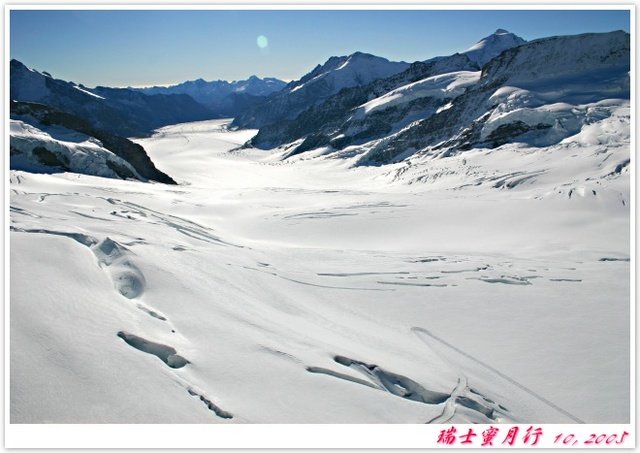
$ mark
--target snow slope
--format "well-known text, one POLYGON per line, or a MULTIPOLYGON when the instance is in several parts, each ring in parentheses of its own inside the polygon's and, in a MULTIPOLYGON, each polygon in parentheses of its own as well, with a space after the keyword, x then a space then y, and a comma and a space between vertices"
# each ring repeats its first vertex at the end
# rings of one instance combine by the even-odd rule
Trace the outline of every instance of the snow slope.
MULTIPOLYGON (((348 160, 299 155, 283 163, 275 153, 236 149, 256 131, 230 131, 222 120, 163 127, 151 138, 140 141, 159 168, 170 173, 181 185, 148 184, 69 174, 41 175, 11 170, 10 418, 12 423, 70 422, 101 423, 420 423, 431 422, 622 423, 630 421, 629 354, 629 166, 614 166, 629 151, 628 136, 599 143, 600 131, 620 130, 612 118, 594 123, 560 145, 547 149, 508 144, 493 150, 479 149, 453 158, 351 169, 348 160), (510 188, 508 183, 539 169, 549 170, 510 188), (425 184, 407 184, 426 174, 425 184)), ((628 121, 628 112, 619 112, 616 121, 628 121)))
MULTIPOLYGON (((359 108, 365 114, 376 111, 380 111, 413 101, 420 98, 430 97, 440 99, 456 97, 463 93, 466 88, 476 83, 480 77, 480 71, 474 72, 468 71, 455 72, 437 75, 406 85, 391 91, 380 97, 367 102, 359 108)), ((356 110, 355 115, 360 114, 356 110)))
POLYGON ((497 79, 510 84, 526 85, 531 84, 540 85, 544 82, 548 83, 550 88, 559 82, 578 77, 586 78, 592 72, 592 77, 596 79, 604 74, 629 70, 630 59, 629 50, 630 36, 624 30, 606 33, 588 33, 579 35, 559 36, 539 39, 517 47, 507 50, 483 69, 483 79, 488 81, 497 79))

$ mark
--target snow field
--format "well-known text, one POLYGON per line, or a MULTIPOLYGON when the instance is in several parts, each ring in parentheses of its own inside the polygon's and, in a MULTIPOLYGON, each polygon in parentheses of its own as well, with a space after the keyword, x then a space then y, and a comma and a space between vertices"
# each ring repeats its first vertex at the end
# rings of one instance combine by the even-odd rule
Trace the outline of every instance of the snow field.
POLYGON ((495 150, 475 150, 447 160, 417 159, 402 173, 403 164, 371 168, 351 168, 349 161, 326 158, 280 162, 275 152, 235 149, 256 131, 229 131, 221 120, 169 126, 141 142, 158 167, 178 181, 178 186, 112 180, 68 173, 48 175, 11 171, 11 423, 160 423, 515 423, 629 422, 629 188, 627 167, 615 170, 628 148, 618 142, 610 147, 608 160, 588 127, 609 128, 603 120, 583 129, 576 139, 547 150, 509 144, 495 150), (431 184, 404 183, 424 173, 431 184), (480 185, 464 186, 470 168, 480 185), (617 176, 591 181, 586 178, 611 171, 617 176), (507 188, 524 174, 533 176, 507 188))

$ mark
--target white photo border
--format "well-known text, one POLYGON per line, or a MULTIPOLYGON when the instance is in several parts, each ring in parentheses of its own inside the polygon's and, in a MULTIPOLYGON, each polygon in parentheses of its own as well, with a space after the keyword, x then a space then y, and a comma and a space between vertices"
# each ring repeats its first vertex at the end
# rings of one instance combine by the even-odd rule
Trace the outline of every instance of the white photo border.
MULTIPOLYGON (((566 2, 557 5, 550 0, 539 1, 534 4, 517 2, 472 3, 468 1, 432 2, 405 0, 397 4, 379 1, 345 2, 338 0, 326 0, 322 2, 301 2, 289 0, 268 3, 191 1, 187 4, 141 1, 134 3, 122 1, 94 4, 73 0, 64 3, 44 2, 31 3, 16 0, 12 2, 3 2, 4 10, 4 157, 4 273, 4 448, 168 448, 173 449, 196 448, 245 449, 269 448, 284 449, 318 448, 323 449, 363 449, 453 448, 436 442, 440 431, 449 425, 395 424, 391 425, 333 424, 248 424, 244 425, 80 424, 9 424, 10 385, 9 360, 10 247, 8 230, 9 222, 9 103, 10 11, 16 10, 58 9, 105 10, 121 9, 182 10, 204 9, 217 10, 512 10, 630 10, 631 56, 631 154, 630 269, 631 275, 630 296, 630 396, 631 419, 629 424, 549 424, 535 425, 545 432, 536 448, 635 447, 636 420, 636 193, 635 159, 637 122, 636 109, 636 6, 638 2, 609 4, 598 2, 566 2), (591 434, 620 434, 629 433, 624 443, 619 445, 583 445, 591 434), (571 443, 562 442, 572 433, 571 443), (562 435, 559 442, 553 442, 558 435, 562 435)), ((475 432, 480 433, 487 425, 456 425, 459 433, 475 427, 475 432)), ((504 429, 517 426, 522 432, 532 425, 506 425, 504 429)), ((497 442, 493 448, 514 448, 497 442)))

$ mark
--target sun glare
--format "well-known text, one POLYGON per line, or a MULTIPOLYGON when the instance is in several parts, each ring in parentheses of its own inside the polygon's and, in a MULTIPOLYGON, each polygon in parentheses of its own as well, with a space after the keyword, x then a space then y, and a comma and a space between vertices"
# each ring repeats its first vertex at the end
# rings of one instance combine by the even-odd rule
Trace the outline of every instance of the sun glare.
POLYGON ((256 42, 259 48, 263 49, 268 47, 268 41, 267 37, 263 35, 259 35, 256 40, 256 42))

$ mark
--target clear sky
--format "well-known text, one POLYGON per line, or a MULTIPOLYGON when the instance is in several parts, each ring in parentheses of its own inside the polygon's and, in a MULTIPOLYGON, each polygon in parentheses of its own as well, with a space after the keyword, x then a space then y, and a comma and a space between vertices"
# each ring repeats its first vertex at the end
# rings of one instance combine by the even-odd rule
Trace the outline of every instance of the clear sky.
POLYGON ((30 67, 51 73, 54 77, 94 86, 137 86, 174 83, 198 78, 236 80, 252 75, 277 77, 288 80, 297 79, 333 55, 345 55, 358 51, 410 62, 464 50, 501 27, 529 40, 548 36, 619 30, 630 31, 629 11, 546 11, 506 10, 442 11, 285 11, 267 10, 259 11, 167 10, 83 11, 61 10, 57 11, 13 10, 10 14, 10 55, 30 67))

